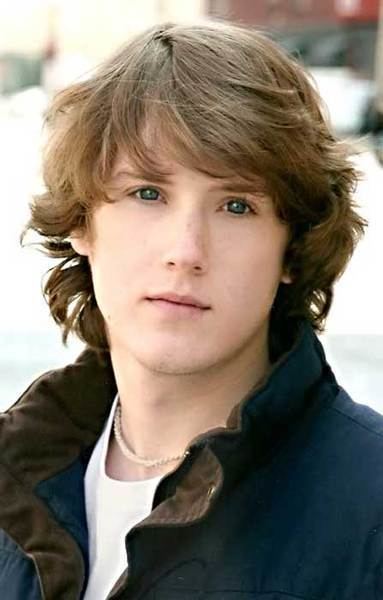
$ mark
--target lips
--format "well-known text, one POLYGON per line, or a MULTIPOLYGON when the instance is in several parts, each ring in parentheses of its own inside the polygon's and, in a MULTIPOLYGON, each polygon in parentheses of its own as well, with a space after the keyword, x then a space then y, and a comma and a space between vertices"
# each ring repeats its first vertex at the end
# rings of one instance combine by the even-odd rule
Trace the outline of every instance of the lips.
POLYGON ((161 293, 148 297, 148 300, 161 300, 176 304, 198 308, 205 310, 210 308, 210 307, 197 298, 190 295, 181 295, 173 293, 161 293))

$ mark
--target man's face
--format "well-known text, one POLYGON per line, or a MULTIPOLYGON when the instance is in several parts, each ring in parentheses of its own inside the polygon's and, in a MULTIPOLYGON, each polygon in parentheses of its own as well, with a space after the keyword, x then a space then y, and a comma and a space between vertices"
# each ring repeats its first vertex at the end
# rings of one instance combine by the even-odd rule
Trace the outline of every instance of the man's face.
POLYGON ((271 199, 254 186, 250 189, 232 181, 213 178, 170 161, 164 166, 172 174, 160 184, 131 173, 135 170, 126 157, 120 157, 112 177, 114 203, 104 203, 96 208, 92 218, 92 236, 73 237, 73 246, 78 253, 89 257, 97 303, 106 323, 112 352, 118 352, 137 361, 152 372, 172 374, 199 374, 240 360, 249 361, 267 351, 269 314, 280 282, 289 283, 289 277, 283 270, 283 260, 288 238, 288 229, 276 217, 271 199), (203 308, 181 303, 201 304, 203 308))

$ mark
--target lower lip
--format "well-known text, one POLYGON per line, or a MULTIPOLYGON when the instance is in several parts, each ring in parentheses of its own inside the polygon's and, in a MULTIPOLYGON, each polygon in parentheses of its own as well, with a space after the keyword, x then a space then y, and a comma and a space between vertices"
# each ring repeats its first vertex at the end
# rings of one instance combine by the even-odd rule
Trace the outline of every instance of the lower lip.
POLYGON ((202 315, 207 309, 200 308, 196 306, 181 304, 176 303, 164 300, 159 299, 157 300, 149 300, 151 304, 157 308, 165 314, 176 317, 197 317, 202 315))

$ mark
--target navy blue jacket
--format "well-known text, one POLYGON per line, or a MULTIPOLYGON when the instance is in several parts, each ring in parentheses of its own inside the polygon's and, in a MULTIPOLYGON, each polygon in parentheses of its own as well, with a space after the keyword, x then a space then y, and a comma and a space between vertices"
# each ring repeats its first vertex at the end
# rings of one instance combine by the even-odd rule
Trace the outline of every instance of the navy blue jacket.
MULTIPOLYGON (((354 403, 337 383, 325 359, 322 348, 310 327, 305 323, 293 348, 276 363, 266 383, 240 401, 230 416, 227 429, 217 429, 199 437, 191 447, 191 453, 176 471, 164 478, 157 489, 151 514, 125 537, 130 568, 116 583, 110 598, 125 600, 377 600, 383 598, 383 417, 366 407, 354 403)), ((88 349, 73 365, 40 377, 13 407, 0 416, 0 596, 1 600, 79 600, 87 578, 87 537, 83 484, 86 465, 106 418, 116 390, 109 360, 102 361, 88 349)))

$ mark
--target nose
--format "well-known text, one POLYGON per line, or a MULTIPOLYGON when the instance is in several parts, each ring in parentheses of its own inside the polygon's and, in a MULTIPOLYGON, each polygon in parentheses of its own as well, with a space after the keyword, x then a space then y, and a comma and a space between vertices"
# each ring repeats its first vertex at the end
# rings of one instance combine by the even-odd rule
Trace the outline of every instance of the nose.
POLYGON ((165 250, 163 254, 163 261, 166 267, 175 270, 189 271, 196 274, 205 272, 208 267, 208 224, 203 214, 194 212, 192 213, 180 215, 169 224, 165 241, 165 250))

